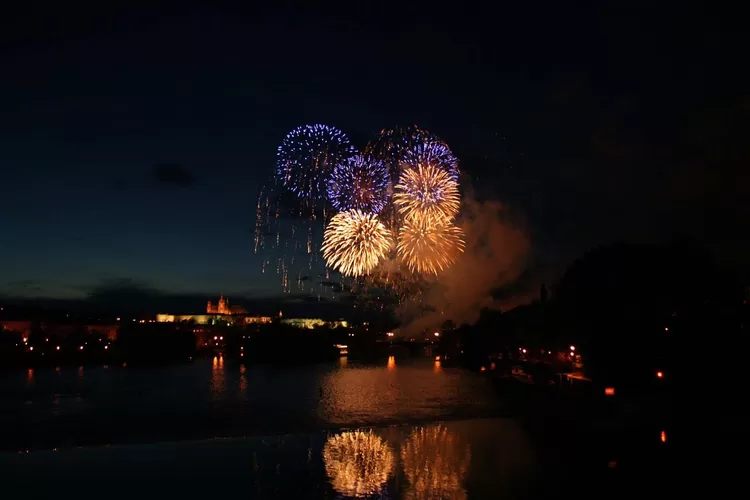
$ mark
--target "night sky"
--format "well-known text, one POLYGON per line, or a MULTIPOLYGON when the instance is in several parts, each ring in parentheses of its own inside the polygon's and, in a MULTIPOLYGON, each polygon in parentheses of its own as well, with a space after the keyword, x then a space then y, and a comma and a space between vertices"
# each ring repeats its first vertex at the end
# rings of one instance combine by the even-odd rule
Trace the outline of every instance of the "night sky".
POLYGON ((0 296, 80 299, 109 289, 142 288, 163 293, 274 298, 281 290, 276 274, 261 274, 260 258, 253 254, 253 218, 258 189, 274 169, 276 147, 291 128, 306 123, 326 123, 343 129, 360 148, 382 128, 416 123, 444 138, 455 150, 479 197, 501 201, 522 220, 531 242, 527 274, 535 282, 555 280, 571 261, 593 246, 617 240, 660 242, 685 233, 711 246, 725 260, 739 263, 750 249, 749 104, 745 41, 738 18, 687 2, 641 8, 635 2, 605 2, 616 7, 569 10, 566 2, 519 2, 476 10, 457 2, 447 11, 376 2, 377 7, 316 9, 284 5, 275 11, 223 12, 213 9, 164 11, 100 7, 100 11, 66 9, 9 13, 0 22, 0 296))

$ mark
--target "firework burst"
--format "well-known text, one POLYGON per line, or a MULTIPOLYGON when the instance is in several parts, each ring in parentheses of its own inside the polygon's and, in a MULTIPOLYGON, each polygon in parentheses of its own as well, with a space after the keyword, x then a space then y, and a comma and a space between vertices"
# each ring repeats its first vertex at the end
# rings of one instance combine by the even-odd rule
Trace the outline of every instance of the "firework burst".
POLYGON ((319 124, 302 126, 293 130, 286 136, 277 150, 277 176, 284 186, 297 194, 301 198, 317 199, 324 196, 327 181, 335 166, 356 153, 348 138, 342 131, 330 126, 319 124))
POLYGON ((385 207, 389 197, 389 185, 388 170, 383 162, 368 156, 357 155, 341 162, 335 166, 328 182, 328 199, 337 210, 344 211, 355 209, 377 214, 385 207))
POLYGON ((420 164, 413 168, 408 168, 402 171, 393 199, 400 213, 407 218, 417 215, 429 218, 444 218, 450 220, 456 215, 460 207, 460 199, 457 182, 449 173, 430 164, 424 165, 420 164))
POLYGON ((415 142, 411 147, 405 150, 402 159, 401 168, 415 168, 421 165, 431 165, 440 170, 444 171, 453 179, 457 182, 459 174, 458 161, 447 144, 438 138, 427 133, 420 136, 420 140, 415 142))
POLYGON ((464 247, 463 234, 462 230, 448 219, 441 217, 415 216, 407 218, 399 231, 397 251, 398 255, 413 273, 424 274, 437 274, 454 263, 459 253, 463 252, 464 247))
POLYGON ((384 257, 391 247, 391 234, 375 215, 357 210, 350 210, 333 216, 324 233, 322 249, 323 257, 327 265, 346 276, 362 276, 372 271, 384 257))

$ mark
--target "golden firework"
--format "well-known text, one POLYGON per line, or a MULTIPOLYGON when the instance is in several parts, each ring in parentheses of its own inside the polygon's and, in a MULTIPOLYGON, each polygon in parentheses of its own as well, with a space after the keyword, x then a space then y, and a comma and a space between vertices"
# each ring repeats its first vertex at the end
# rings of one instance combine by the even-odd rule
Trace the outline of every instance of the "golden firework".
POLYGON ((391 234, 375 215, 357 210, 349 210, 335 215, 331 220, 324 233, 322 251, 327 265, 348 276, 359 276, 367 274, 374 269, 391 248, 391 234))
POLYGON ((446 218, 438 216, 415 215, 406 219, 398 234, 398 255, 412 272, 418 273, 437 274, 454 263, 459 253, 464 251, 463 231, 446 218))
POLYGON ((323 449, 323 456, 326 472, 334 489, 345 496, 356 497, 363 497, 378 493, 386 482, 394 467, 394 455, 391 449, 384 440, 372 432, 355 431, 343 433, 329 437, 323 449))
POLYGON ((460 198, 457 181, 446 171, 429 164, 419 164, 414 168, 405 168, 401 174, 393 196, 393 200, 400 214, 407 218, 416 216, 439 217, 451 219, 458 213, 460 206, 460 198))
POLYGON ((441 425, 413 429, 401 450, 401 457, 405 475, 409 483, 409 487, 405 493, 404 498, 411 500, 423 500, 439 498, 449 498, 455 500, 463 500, 467 496, 463 483, 469 464, 471 455, 469 446, 462 444, 456 436, 441 425))

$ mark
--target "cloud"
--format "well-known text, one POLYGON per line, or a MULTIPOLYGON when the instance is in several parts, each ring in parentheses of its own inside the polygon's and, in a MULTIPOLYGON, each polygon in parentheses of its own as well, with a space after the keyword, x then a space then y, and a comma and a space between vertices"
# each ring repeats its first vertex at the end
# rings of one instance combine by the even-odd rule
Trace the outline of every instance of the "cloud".
POLYGON ((459 222, 465 233, 466 247, 458 261, 422 292, 419 309, 407 305, 398 311, 405 332, 417 332, 427 328, 435 327, 450 319, 456 324, 476 323, 483 308, 509 308, 530 297, 525 293, 502 294, 498 292, 507 289, 516 289, 515 282, 524 275, 529 257, 530 243, 526 233, 512 218, 509 211, 498 201, 479 202, 470 198, 464 201, 462 216, 459 222))
POLYGON ((196 179, 187 167, 178 164, 168 163, 163 163, 152 166, 152 175, 155 181, 162 185, 181 187, 188 187, 192 185, 196 182, 196 179))

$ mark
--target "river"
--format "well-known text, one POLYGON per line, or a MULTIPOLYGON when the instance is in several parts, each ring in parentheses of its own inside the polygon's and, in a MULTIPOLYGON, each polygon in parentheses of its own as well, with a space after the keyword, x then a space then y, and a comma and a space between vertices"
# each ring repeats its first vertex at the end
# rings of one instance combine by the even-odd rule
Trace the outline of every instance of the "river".
POLYGON ((400 360, 391 357, 381 363, 360 364, 343 358, 337 363, 295 367, 252 366, 217 357, 188 364, 153 368, 110 366, 28 370, 0 376, 1 468, 12 481, 24 483, 26 491, 52 496, 59 481, 75 480, 77 499, 101 495, 101 480, 113 489, 107 496, 164 496, 149 488, 169 488, 169 494, 195 496, 197 484, 234 489, 251 498, 514 498, 555 495, 558 481, 571 481, 576 475, 611 474, 612 461, 599 456, 578 460, 570 444, 545 445, 513 418, 484 375, 444 366, 432 359, 400 360))

